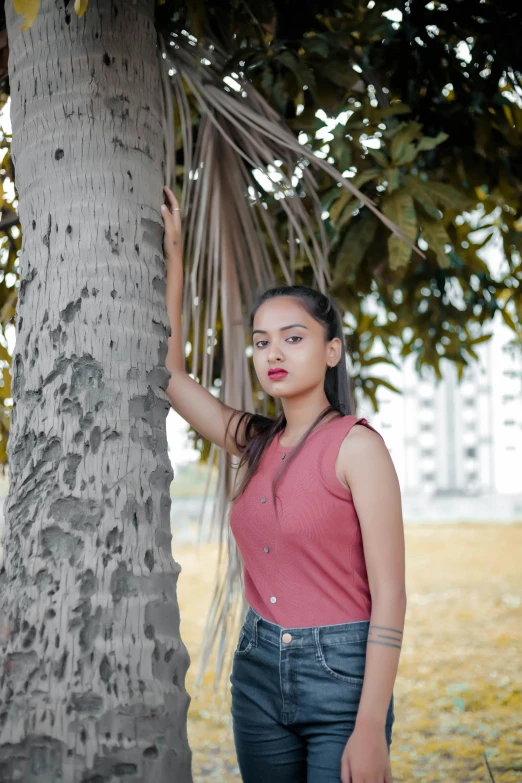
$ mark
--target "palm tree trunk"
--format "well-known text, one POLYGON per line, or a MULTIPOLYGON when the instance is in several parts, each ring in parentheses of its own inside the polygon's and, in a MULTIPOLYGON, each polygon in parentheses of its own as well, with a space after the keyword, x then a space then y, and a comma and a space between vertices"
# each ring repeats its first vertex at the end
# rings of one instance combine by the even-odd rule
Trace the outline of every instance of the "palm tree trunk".
POLYGON ((171 555, 169 486, 173 477, 167 451, 165 420, 170 406, 165 391, 169 377, 164 365, 169 329, 166 308, 160 207, 164 174, 160 84, 152 0, 90 0, 85 15, 78 20, 71 3, 43 0, 33 27, 23 33, 10 1, 6 6, 10 53, 9 68, 14 159, 23 238, 16 343, 13 359, 13 409, 9 442, 10 486, 5 508, 4 567, 0 577, 0 597, 11 634, 0 655, 0 779, 4 782, 101 783, 118 779, 147 783, 186 783, 192 780, 185 722, 189 700, 184 685, 189 658, 180 636, 176 584, 180 568, 171 555))

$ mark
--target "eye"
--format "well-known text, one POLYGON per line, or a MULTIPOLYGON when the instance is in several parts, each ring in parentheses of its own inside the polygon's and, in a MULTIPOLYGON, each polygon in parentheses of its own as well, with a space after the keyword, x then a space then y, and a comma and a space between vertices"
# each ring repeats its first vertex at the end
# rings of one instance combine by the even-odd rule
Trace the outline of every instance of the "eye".
MULTIPOLYGON (((261 340, 256 342, 255 341, 254 346, 257 348, 263 348, 265 344, 269 342, 265 340, 261 340)), ((297 335, 292 335, 294 336, 291 336, 285 340, 287 342, 291 340, 300 341, 303 339, 302 337, 297 335)), ((296 343, 291 343, 294 344, 296 343)))

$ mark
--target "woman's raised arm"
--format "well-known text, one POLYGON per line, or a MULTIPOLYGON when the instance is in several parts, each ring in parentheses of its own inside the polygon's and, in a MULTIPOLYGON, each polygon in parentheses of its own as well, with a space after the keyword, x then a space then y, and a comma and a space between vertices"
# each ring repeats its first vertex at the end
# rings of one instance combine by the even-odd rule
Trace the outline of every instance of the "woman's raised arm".
MULTIPOLYGON (((173 408, 202 436, 233 454, 240 455, 234 436, 238 421, 242 413, 221 402, 186 372, 184 349, 181 340, 181 310, 183 283, 182 237, 180 211, 176 197, 169 188, 164 187, 166 204, 162 205, 161 212, 164 224, 164 254, 167 272, 166 301, 171 330, 165 364, 171 375, 166 392, 173 408)), ((251 416, 244 416, 238 434, 239 443, 244 443, 245 429, 251 416)))

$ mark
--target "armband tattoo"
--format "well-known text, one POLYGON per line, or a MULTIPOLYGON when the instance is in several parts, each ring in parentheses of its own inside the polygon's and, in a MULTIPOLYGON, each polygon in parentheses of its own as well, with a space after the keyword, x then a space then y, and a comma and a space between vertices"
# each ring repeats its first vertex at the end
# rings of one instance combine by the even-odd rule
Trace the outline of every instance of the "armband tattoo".
POLYGON ((401 647, 403 632, 392 628, 374 625, 370 625, 367 642, 377 644, 394 647, 400 649, 401 647))

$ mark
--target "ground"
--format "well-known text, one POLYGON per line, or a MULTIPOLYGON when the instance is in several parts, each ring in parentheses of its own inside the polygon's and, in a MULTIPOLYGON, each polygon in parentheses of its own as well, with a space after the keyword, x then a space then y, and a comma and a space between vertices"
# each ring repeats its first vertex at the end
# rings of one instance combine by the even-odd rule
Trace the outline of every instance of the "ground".
MULTIPOLYGON (((394 783, 419 779, 426 783, 492 783, 513 783, 522 781, 522 555, 522 524, 406 525, 408 605, 403 646, 394 692, 396 716, 391 754, 394 783), (485 763, 486 754, 492 777, 485 763)), ((239 783, 230 724, 226 685, 215 696, 211 670, 199 690, 195 686, 197 656, 212 590, 216 547, 210 544, 194 545, 174 545, 174 557, 182 566, 178 589, 182 621, 182 636, 194 663, 187 674, 187 688, 192 697, 189 715, 189 739, 193 754, 194 783, 239 783)))

